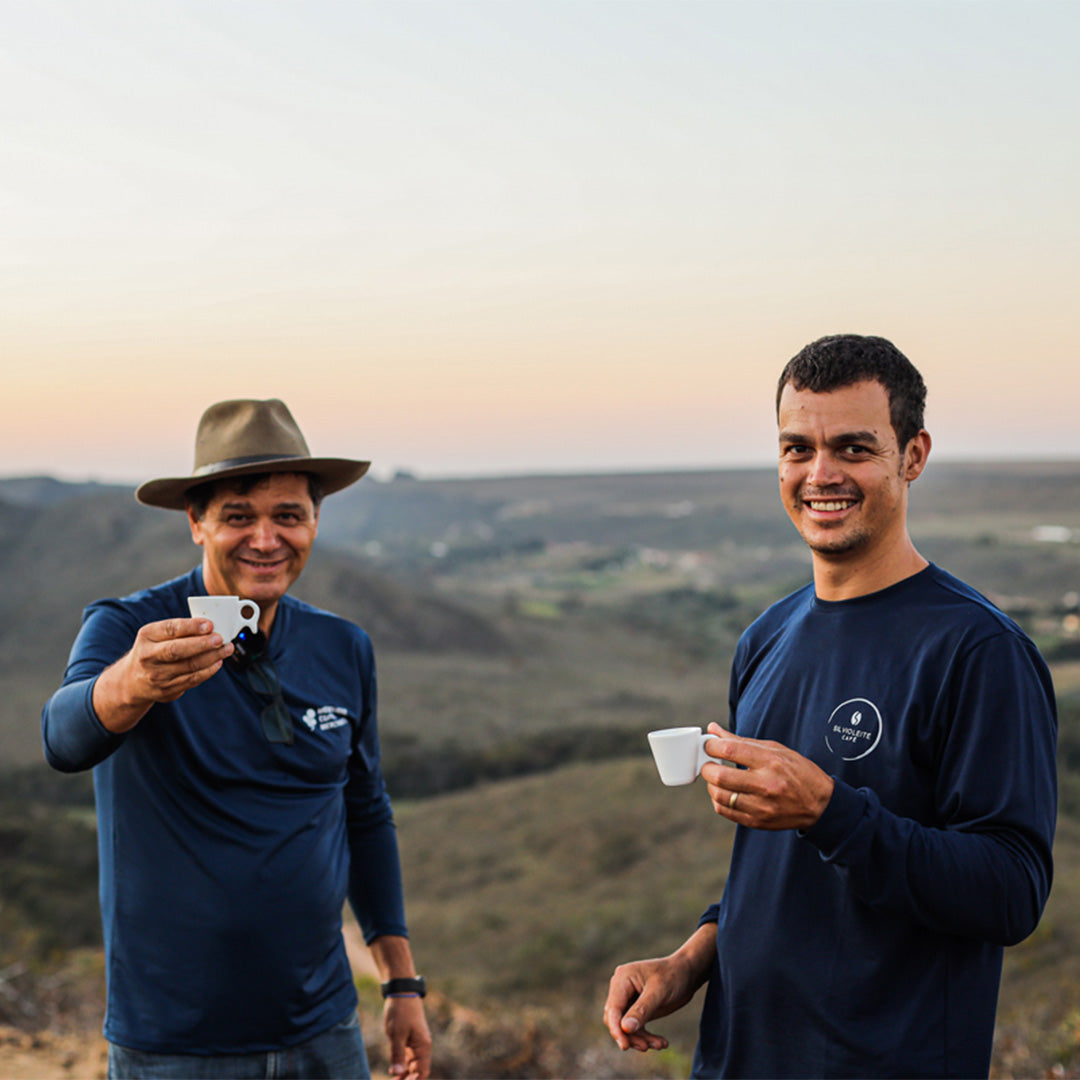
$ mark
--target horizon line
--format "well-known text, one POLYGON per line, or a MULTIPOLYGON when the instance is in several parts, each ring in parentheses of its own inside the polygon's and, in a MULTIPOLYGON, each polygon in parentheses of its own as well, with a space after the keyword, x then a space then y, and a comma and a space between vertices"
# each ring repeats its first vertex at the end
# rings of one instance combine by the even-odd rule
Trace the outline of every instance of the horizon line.
MULTIPOLYGON (((387 476, 369 472, 365 478, 379 485, 399 483, 432 483, 525 480, 610 478, 641 476, 673 476, 717 473, 775 471, 776 462, 763 463, 724 463, 690 465, 597 467, 583 466, 551 471, 528 469, 499 472, 463 472, 429 473, 405 466, 395 467, 387 476)), ((1052 456, 1037 454, 1000 457, 952 455, 935 458, 934 464, 950 466, 977 466, 991 468, 1026 466, 1080 466, 1080 456, 1052 456)), ((68 476, 48 471, 0 475, 0 483, 18 483, 49 482, 74 486, 91 486, 136 489, 144 480, 104 479, 98 476, 68 476)))

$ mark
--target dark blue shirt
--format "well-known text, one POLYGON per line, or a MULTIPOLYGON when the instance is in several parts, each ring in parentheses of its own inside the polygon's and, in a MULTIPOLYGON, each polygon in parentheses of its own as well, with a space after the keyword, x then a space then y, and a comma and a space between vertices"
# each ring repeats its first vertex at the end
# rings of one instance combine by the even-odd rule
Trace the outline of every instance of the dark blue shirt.
POLYGON ((962 582, 932 566, 882 592, 842 602, 820 601, 809 586, 773 606, 748 629, 737 647, 730 687, 730 724, 739 735, 778 741, 811 759, 835 778, 835 792, 822 818, 807 832, 738 829, 725 894, 701 920, 717 922, 716 962, 704 1005, 695 1077, 974 1077, 988 1074, 1003 948, 1034 930, 1050 890, 1056 803, 1056 713, 1050 674, 1031 642, 1012 621, 962 582))
POLYGON ((347 895, 368 941, 383 934, 406 935, 396 834, 379 764, 374 660, 370 640, 358 626, 286 596, 280 601, 270 640, 270 653, 296 733, 292 746, 267 740, 259 718, 266 703, 229 665, 173 703, 155 705, 129 733, 115 736, 103 727, 91 707, 93 684, 102 670, 129 650, 141 625, 188 614, 186 596, 205 594, 201 570, 119 600, 102 600, 87 607, 61 687, 45 706, 42 722, 46 759, 64 772, 95 767, 102 909, 108 988, 105 1035, 118 1044, 151 1052, 209 1054, 255 1052, 295 1045, 333 1026, 355 1007, 356 996, 341 933, 342 910, 347 895))

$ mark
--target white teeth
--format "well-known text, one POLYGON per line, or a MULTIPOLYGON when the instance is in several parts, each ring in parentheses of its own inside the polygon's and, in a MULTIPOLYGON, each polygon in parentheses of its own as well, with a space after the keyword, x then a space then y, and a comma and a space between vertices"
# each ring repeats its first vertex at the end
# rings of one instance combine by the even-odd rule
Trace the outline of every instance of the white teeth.
POLYGON ((839 511, 845 509, 852 504, 845 502, 830 502, 810 501, 809 506, 816 511, 839 511))

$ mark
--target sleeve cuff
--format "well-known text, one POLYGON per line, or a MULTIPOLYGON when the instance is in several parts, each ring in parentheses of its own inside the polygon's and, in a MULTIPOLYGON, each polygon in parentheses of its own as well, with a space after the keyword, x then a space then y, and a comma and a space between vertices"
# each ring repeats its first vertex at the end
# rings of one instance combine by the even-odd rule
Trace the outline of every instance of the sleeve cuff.
POLYGON ((720 905, 717 903, 713 903, 700 918, 696 928, 699 929, 703 926, 711 923, 716 925, 719 921, 719 915, 720 905))
POLYGON ((127 735, 114 733, 104 727, 93 708, 93 689, 98 679, 94 677, 68 684, 56 691, 43 710, 42 731, 45 756, 50 765, 62 772, 75 772, 94 767, 111 754, 127 735))
POLYGON ((832 858, 857 828, 867 809, 867 801, 864 793, 833 777, 834 781, 833 795, 819 820, 807 830, 799 830, 799 835, 816 847, 824 858, 832 858))

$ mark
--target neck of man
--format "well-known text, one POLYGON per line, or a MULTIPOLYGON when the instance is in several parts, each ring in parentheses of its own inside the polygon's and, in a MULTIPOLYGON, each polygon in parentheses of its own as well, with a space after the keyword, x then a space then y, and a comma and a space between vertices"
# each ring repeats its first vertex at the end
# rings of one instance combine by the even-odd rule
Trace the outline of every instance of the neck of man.
POLYGON ((260 617, 258 621, 259 630, 269 639, 276 614, 276 612, 279 601, 260 603, 260 617))
POLYGON ((819 599, 830 601, 848 600, 883 590, 922 571, 930 564, 916 549, 906 531, 899 541, 883 550, 837 553, 813 552, 813 567, 815 592, 819 599))

